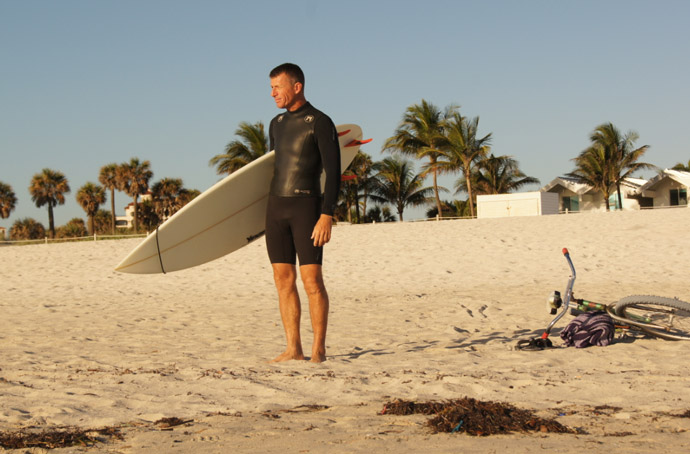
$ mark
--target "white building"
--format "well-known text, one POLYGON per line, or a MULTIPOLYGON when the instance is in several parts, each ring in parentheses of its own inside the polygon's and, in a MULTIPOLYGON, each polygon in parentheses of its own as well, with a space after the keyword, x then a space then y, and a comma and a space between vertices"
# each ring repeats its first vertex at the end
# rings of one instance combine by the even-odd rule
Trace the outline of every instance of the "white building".
MULTIPOLYGON (((604 200, 603 193, 586 184, 579 183, 574 179, 566 177, 558 177, 542 188, 541 192, 557 193, 559 201, 558 203, 560 212, 599 211, 606 211, 607 202, 610 210, 620 209, 618 202, 618 195, 616 189, 612 188, 608 201, 604 200)), ((642 179, 626 178, 621 184, 622 210, 639 210, 647 202, 640 199, 638 190, 648 181, 642 179)))
MULTIPOLYGON (((134 202, 130 202, 125 208, 125 216, 116 216, 116 228, 127 229, 133 227, 134 217, 134 202)), ((139 203, 152 198, 152 195, 150 191, 146 191, 148 192, 140 196, 139 203)))
POLYGON ((688 191, 690 188, 690 172, 680 171, 665 169, 663 172, 651 179, 639 189, 638 193, 641 198, 647 200, 647 205, 654 208, 663 207, 688 206, 688 191))
POLYGON ((559 214, 559 196, 554 193, 537 191, 535 192, 530 192, 490 195, 477 195, 477 218, 488 218, 522 216, 533 216, 553 214, 559 214))

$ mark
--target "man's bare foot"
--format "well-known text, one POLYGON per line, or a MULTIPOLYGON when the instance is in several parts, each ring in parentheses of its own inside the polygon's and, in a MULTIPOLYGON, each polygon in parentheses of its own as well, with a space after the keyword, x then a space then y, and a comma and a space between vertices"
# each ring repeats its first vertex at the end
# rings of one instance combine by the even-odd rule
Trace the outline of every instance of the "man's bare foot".
POLYGON ((300 353, 295 353, 287 352, 287 351, 270 361, 272 363, 279 362, 283 362, 293 360, 305 360, 304 354, 300 353))
POLYGON ((310 360, 310 362, 315 363, 321 363, 326 361, 327 359, 325 354, 321 353, 316 353, 318 354, 313 354, 310 360))

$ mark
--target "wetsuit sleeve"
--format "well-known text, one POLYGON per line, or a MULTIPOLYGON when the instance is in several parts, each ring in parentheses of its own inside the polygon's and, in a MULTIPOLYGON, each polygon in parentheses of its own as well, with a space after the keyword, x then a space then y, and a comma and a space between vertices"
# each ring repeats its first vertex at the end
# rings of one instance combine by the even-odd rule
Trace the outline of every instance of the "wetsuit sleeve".
POLYGON ((273 129, 274 121, 272 120, 269 125, 269 152, 274 150, 274 143, 273 129))
POLYGON ((340 159, 340 151, 337 130, 330 118, 326 117, 322 117, 317 120, 314 131, 315 137, 320 154, 323 168, 326 176, 321 213, 331 216, 333 215, 336 207, 339 193, 341 176, 340 159))

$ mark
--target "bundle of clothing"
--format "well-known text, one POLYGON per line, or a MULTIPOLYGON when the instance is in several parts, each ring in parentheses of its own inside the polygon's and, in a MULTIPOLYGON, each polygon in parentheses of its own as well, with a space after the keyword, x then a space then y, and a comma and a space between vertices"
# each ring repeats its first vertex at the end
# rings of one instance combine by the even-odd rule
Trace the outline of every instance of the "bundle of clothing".
POLYGON ((595 312, 587 312, 579 315, 567 325, 560 335, 567 346, 574 346, 577 348, 584 348, 592 345, 601 346, 607 346, 612 342, 615 332, 615 327, 612 319, 605 311, 597 311, 595 312))

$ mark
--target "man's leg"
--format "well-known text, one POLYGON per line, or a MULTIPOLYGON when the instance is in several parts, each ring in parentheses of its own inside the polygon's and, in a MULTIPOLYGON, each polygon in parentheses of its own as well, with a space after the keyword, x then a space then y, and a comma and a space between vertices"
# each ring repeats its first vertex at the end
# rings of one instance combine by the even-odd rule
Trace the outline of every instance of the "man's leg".
POLYGON ((278 362, 292 360, 305 360, 302 348, 300 333, 301 306, 296 284, 296 269, 295 265, 284 263, 272 263, 274 278, 279 298, 279 304, 282 322, 285 330, 287 346, 285 352, 272 360, 272 362, 278 362))
POLYGON ((308 296, 311 321, 314 335, 311 362, 322 362, 326 360, 326 337, 329 307, 329 298, 323 280, 321 265, 304 265, 300 267, 300 272, 305 290, 308 296))

